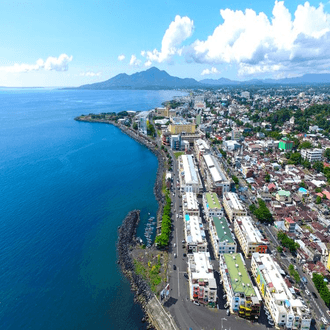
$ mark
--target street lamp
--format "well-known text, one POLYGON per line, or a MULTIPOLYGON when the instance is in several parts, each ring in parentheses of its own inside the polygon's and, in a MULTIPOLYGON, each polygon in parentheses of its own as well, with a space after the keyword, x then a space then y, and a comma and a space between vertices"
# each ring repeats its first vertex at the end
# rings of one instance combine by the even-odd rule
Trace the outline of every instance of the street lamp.
POLYGON ((223 320, 227 321, 227 319, 225 318, 221 318, 221 329, 223 329, 223 320))

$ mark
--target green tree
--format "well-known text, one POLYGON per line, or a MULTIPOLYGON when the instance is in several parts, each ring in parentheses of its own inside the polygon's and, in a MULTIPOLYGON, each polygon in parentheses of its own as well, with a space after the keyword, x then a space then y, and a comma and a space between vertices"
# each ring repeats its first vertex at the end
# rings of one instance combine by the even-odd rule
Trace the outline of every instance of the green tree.
POLYGON ((269 172, 268 174, 267 172, 264 178, 265 182, 270 182, 270 178, 271 179, 269 172))
POLYGON ((315 203, 317 204, 321 204, 322 200, 323 199, 319 196, 317 196, 316 199, 315 203))
POLYGON ((324 166, 322 161, 318 161, 314 163, 312 167, 318 172, 323 172, 324 166))
POLYGON ((326 161, 330 161, 330 148, 326 148, 325 152, 324 153, 324 157, 328 160, 326 161))
POLYGON ((279 246, 278 245, 277 250, 280 254, 281 253, 283 252, 283 247, 279 246))
POLYGON ((133 124, 133 129, 136 130, 138 129, 138 125, 135 121, 133 124))
POLYGON ((239 180, 234 174, 232 177, 232 181, 233 180, 235 184, 239 184, 239 180))

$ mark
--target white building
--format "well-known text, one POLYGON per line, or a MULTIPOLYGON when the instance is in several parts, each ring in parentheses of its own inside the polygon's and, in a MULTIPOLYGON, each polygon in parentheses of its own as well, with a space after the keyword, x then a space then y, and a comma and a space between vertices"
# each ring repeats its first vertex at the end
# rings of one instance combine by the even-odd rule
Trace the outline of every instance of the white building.
POLYGON ((217 287, 215 279, 213 273, 213 266, 211 265, 209 253, 201 252, 199 253, 194 253, 188 256, 188 264, 189 286, 190 299, 201 304, 208 305, 212 307, 216 307, 217 295, 217 287))
POLYGON ((232 220, 233 222, 234 217, 241 216, 245 216, 247 215, 247 211, 243 205, 240 201, 237 194, 232 192, 225 192, 223 195, 223 205, 226 213, 231 222, 232 220))
POLYGON ((188 192, 194 192, 194 193, 198 194, 203 191, 201 190, 203 189, 201 181, 196 167, 194 163, 193 156, 191 155, 181 155, 179 158, 179 170, 181 193, 188 192))
POLYGON ((146 135, 147 135, 147 126, 149 122, 148 117, 149 119, 149 112, 151 111, 144 111, 137 114, 136 117, 138 120, 138 130, 142 133, 146 135))
POLYGON ((188 253, 199 252, 208 252, 207 243, 205 232, 203 228, 203 224, 201 218, 197 216, 190 216, 189 214, 185 214, 187 215, 184 215, 184 221, 185 237, 187 244, 188 253))
POLYGON ((307 160, 310 162, 321 161, 322 159, 322 155, 323 151, 324 150, 315 148, 313 149, 303 149, 301 150, 301 154, 302 158, 307 160))
POLYGON ((209 154, 205 154, 207 155, 203 155, 202 167, 202 171, 205 178, 209 190, 218 194, 218 196, 222 197, 223 193, 230 191, 230 180, 227 176, 225 172, 217 159, 213 156, 209 154))
POLYGON ((252 218, 248 216, 240 216, 235 218, 234 225, 234 231, 237 238, 239 242, 245 257, 250 258, 254 252, 266 253, 269 244, 268 240, 264 238, 259 229, 255 227, 252 221, 252 218))
POLYGON ((197 196, 195 193, 191 192, 188 192, 182 196, 183 214, 187 214, 191 216, 200 216, 199 204, 198 203, 197 196))
POLYGON ((276 326, 281 326, 290 329, 302 329, 306 330, 310 328, 311 322, 311 315, 304 308, 302 303, 299 299, 295 299, 294 296, 288 287, 280 273, 273 259, 270 255, 266 254, 253 253, 251 263, 251 268, 253 275, 255 278, 266 306, 276 326))
POLYGON ((198 161, 200 162, 201 158, 204 154, 209 154, 210 152, 210 147, 208 143, 204 140, 200 139, 196 139, 194 143, 195 154, 198 161))
POLYGON ((224 290, 226 294, 227 303, 225 304, 225 308, 229 307, 232 313, 238 313, 239 316, 253 320, 257 320, 260 314, 260 307, 262 299, 257 288, 254 287, 247 271, 243 257, 241 253, 234 253, 232 254, 221 254, 219 258, 220 260, 220 267, 219 268, 224 290))
POLYGON ((219 258, 220 254, 227 253, 236 253, 237 249, 237 244, 236 244, 234 235, 231 230, 225 217, 221 218, 214 216, 209 219, 209 231, 214 251, 217 258, 219 258))
POLYGON ((220 217, 220 218, 224 216, 224 213, 223 208, 218 198, 217 194, 212 192, 208 192, 203 194, 203 206, 205 214, 205 216, 209 219, 214 216, 220 217))

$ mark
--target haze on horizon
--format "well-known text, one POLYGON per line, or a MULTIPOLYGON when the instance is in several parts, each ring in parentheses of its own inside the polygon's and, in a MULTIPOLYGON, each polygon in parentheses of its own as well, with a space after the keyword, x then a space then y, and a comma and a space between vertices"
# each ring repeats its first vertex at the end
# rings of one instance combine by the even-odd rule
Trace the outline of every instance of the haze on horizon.
POLYGON ((196 1, 193 6, 188 0, 179 1, 172 0, 155 2, 147 1, 119 1, 110 3, 106 0, 81 2, 70 0, 51 1, 33 0, 28 1, 6 0, 0 3, 1 46, 0 69, 0 86, 25 87, 77 86, 106 80, 120 73, 130 74, 155 66, 174 76, 197 79, 226 77, 235 80, 244 80, 256 78, 281 78, 298 76, 308 73, 330 73, 330 2, 308 1, 251 1, 248 8, 243 0, 224 1, 196 1))

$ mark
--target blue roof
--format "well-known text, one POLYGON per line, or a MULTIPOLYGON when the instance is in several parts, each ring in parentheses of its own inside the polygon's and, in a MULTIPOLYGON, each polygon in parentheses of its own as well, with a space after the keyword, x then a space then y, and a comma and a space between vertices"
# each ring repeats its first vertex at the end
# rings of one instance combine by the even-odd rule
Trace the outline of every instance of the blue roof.
POLYGON ((186 214, 185 216, 185 220, 188 221, 190 220, 189 214, 186 214))
POLYGON ((307 193, 307 190, 305 188, 301 187, 299 189, 300 192, 307 193))

